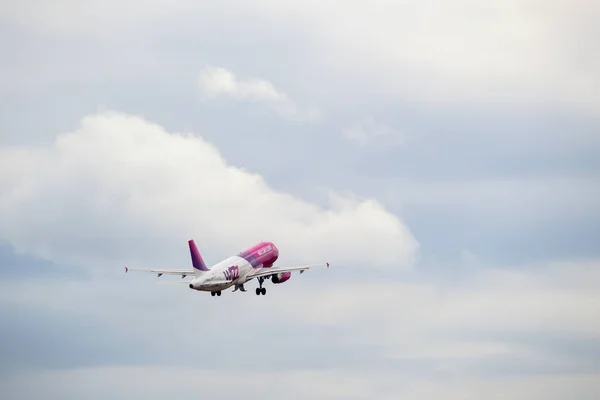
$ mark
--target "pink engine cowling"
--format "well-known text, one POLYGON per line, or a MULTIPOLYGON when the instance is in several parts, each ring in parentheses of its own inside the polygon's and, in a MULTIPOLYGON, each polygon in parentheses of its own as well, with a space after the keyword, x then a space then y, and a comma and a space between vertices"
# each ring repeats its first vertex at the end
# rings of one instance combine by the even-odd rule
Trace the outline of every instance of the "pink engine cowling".
POLYGON ((280 273, 272 275, 271 279, 272 283, 277 284, 282 283, 288 280, 291 276, 291 271, 287 271, 289 272, 280 273))

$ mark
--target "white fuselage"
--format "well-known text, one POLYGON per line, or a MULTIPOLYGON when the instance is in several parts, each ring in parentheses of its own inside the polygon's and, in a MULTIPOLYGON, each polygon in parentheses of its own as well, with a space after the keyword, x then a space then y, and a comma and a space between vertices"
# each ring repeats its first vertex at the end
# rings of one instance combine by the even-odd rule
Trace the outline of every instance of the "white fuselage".
POLYGON ((247 277, 254 269, 250 263, 244 259, 238 256, 232 256, 211 267, 209 271, 203 272, 192 280, 189 287, 201 291, 220 291, 237 284, 242 284, 247 281, 247 277))

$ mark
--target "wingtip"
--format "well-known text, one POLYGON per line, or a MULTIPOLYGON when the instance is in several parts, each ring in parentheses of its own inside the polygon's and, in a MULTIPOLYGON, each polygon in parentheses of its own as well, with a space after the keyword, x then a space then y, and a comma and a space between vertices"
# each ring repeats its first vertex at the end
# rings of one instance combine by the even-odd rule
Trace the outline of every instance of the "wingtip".
POLYGON ((326 263, 327 268, 331 267, 330 266, 329 262, 326 262, 326 263))
POLYGON ((128 271, 128 267, 124 266, 126 267, 124 267, 125 269, 126 274, 128 271))

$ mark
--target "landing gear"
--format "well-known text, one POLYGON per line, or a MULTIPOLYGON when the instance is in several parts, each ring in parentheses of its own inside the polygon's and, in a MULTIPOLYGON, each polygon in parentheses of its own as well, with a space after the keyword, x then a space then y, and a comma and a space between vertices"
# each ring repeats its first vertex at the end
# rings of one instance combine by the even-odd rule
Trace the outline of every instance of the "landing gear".
POLYGON ((243 291, 241 292, 246 292, 246 289, 244 288, 244 284, 236 284, 233 291, 234 292, 238 290, 243 291))
POLYGON ((265 295, 266 293, 266 288, 256 288, 256 295, 262 295, 260 294, 265 295))
POLYGON ((263 288, 262 285, 264 281, 264 279, 265 278, 262 277, 258 278, 259 286, 259 288, 256 288, 256 295, 265 295, 266 293, 266 288, 263 288))
POLYGON ((211 292, 211 296, 215 297, 213 296, 216 296, 214 295, 221 296, 221 291, 216 291, 218 292, 211 292))

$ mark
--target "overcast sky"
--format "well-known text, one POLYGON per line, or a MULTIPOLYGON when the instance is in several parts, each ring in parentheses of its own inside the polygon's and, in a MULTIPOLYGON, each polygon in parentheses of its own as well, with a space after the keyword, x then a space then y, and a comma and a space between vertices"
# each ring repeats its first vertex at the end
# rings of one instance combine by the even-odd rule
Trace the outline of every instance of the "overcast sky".
POLYGON ((0 394, 3 399, 213 398, 218 399, 595 399, 600 391, 600 52, 597 2, 584 0, 420 1, 280 1, 34 0, 0 5, 0 394), (247 293, 226 291, 220 298, 189 290, 185 285, 157 285, 159 281, 181 279, 123 272, 125 267, 191 268, 186 240, 194 238, 207 263, 214 263, 261 240, 271 240, 280 248, 279 266, 329 261, 332 267, 294 276, 282 285, 267 284, 267 296, 255 296, 253 280, 247 293))

